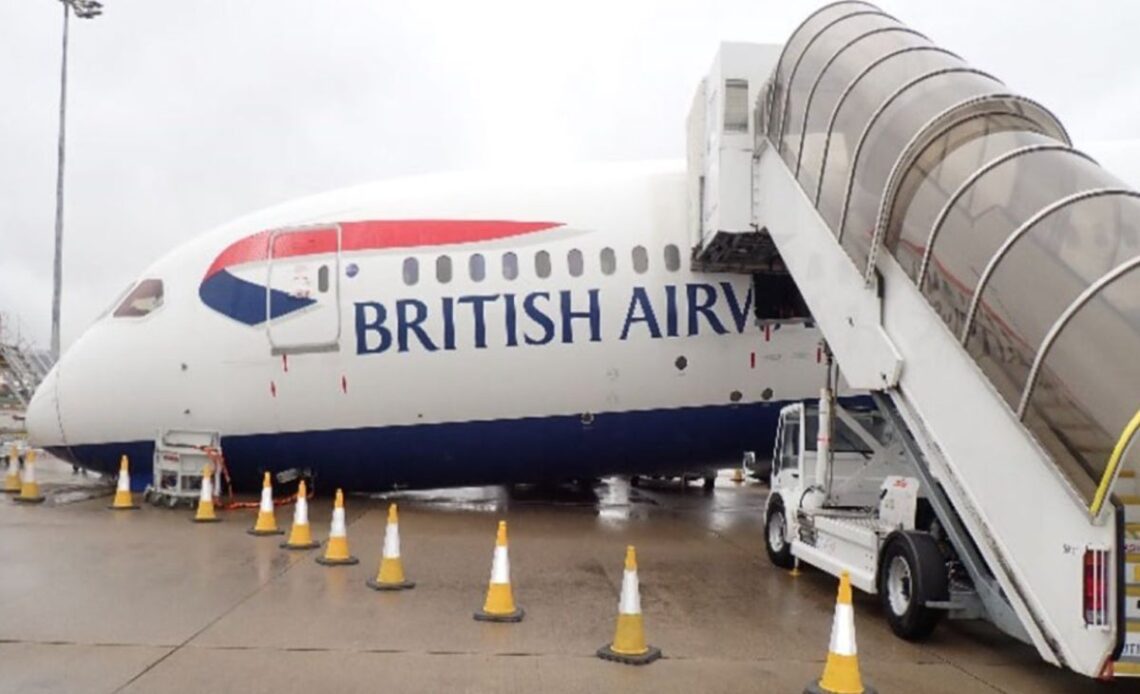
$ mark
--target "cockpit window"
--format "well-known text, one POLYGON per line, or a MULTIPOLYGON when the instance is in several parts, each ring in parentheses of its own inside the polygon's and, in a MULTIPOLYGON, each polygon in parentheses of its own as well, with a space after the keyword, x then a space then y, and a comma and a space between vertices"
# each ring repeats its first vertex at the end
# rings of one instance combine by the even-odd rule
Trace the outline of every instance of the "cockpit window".
POLYGON ((113 317, 140 317, 148 315, 162 305, 164 294, 163 282, 158 279, 144 279, 136 285, 124 299, 118 304, 113 313, 113 317))

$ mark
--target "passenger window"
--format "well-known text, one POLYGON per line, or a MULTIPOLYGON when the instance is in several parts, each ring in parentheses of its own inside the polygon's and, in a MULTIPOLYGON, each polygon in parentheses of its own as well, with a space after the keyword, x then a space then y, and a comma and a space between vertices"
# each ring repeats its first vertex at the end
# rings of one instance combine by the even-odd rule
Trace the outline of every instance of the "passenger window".
POLYGON ((518 262, 517 255, 513 252, 505 252, 502 257, 502 272, 504 279, 513 280, 518 277, 518 262))
POLYGON ((673 244, 670 244, 665 247, 664 254, 666 269, 671 272, 675 272, 679 270, 681 263, 680 251, 677 246, 673 244))
POLYGON ((581 251, 577 249, 573 249, 569 251, 567 258, 569 272, 572 277, 578 277, 582 275, 584 270, 584 264, 583 255, 581 251))
POLYGON ((406 285, 411 286, 418 284, 419 272, 418 259, 410 257, 404 260, 403 267, 403 280, 406 285))
POLYGON ((144 279, 135 286, 119 304, 113 313, 113 317, 143 317, 157 309, 163 304, 164 291, 163 282, 158 279, 144 279))
POLYGON ((436 280, 442 284, 446 284, 450 282, 452 278, 452 262, 449 256, 444 255, 438 257, 436 263, 436 280))
POLYGON ((552 268, 550 254, 546 251, 538 251, 535 256, 535 267, 536 275, 540 278, 548 278, 551 274, 552 268))
POLYGON ((648 268, 648 255, 644 246, 637 246, 633 248, 632 255, 633 267, 636 273, 641 274, 645 273, 648 268))
POLYGON ((469 270, 470 278, 476 282, 480 282, 484 280, 485 276, 485 260, 482 254, 476 253, 471 256, 469 260, 469 270))
POLYGON ((602 249, 600 256, 600 263, 603 274, 608 275, 612 275, 616 270, 616 255, 613 249, 609 247, 602 249))
POLYGON ((329 289, 329 267, 326 265, 322 265, 318 271, 318 291, 321 293, 327 293, 329 289))

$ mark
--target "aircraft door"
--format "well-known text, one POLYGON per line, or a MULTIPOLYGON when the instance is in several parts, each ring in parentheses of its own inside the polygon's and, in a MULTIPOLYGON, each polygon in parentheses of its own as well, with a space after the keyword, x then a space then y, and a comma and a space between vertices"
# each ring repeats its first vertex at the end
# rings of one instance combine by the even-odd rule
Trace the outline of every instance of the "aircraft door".
POLYGON ((271 350, 273 355, 338 351, 341 328, 339 265, 341 246, 341 230, 339 225, 317 225, 276 230, 270 233, 266 305, 268 317, 267 330, 271 350))

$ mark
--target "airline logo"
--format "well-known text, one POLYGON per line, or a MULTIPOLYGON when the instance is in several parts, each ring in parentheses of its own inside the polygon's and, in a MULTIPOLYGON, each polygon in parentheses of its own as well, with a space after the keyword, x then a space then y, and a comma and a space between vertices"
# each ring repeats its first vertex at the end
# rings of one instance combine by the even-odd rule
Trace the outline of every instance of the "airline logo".
POLYGON ((715 283, 691 282, 683 285, 635 286, 627 293, 622 292, 618 302, 603 302, 602 288, 514 293, 444 296, 436 305, 412 298, 383 301, 361 301, 354 304, 356 354, 451 351, 461 348, 485 349, 491 346, 511 347, 598 342, 610 339, 695 337, 701 334, 742 334, 747 330, 754 299, 752 289, 723 281, 715 283), (624 310, 603 312, 605 306, 623 305, 624 310))
POLYGON ((199 287, 199 296, 206 306, 236 321, 253 326, 297 312, 316 303, 315 299, 244 279, 232 271, 250 264, 268 264, 270 260, 328 255, 335 256, 339 248, 340 254, 393 249, 457 245, 503 239, 560 227, 562 223, 489 220, 379 220, 320 225, 294 230, 266 230, 238 240, 221 252, 209 267, 199 287))

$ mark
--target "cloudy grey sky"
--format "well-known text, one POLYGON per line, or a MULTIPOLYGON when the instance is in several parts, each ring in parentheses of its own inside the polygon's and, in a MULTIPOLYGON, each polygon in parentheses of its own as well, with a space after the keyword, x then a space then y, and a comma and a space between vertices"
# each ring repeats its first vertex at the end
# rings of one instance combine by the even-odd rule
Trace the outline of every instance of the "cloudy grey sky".
MULTIPOLYGON (((72 25, 69 113, 63 339, 66 346, 140 270, 179 242, 241 214, 298 196, 379 178, 446 170, 524 165, 536 161, 604 161, 683 156, 683 124, 692 93, 721 39, 781 43, 800 20, 822 3, 796 0, 580 0, 558 3, 524 0, 381 2, 374 0, 105 0, 105 16, 72 25)), ((884 9, 1056 111, 1077 142, 1140 138, 1140 73, 1134 65, 1140 4, 1129 0, 1078 2, 1047 0, 882 0, 884 9)), ((0 310, 19 322, 23 335, 46 347, 49 333, 61 9, 58 0, 1 0, 0 15, 0 310)))

